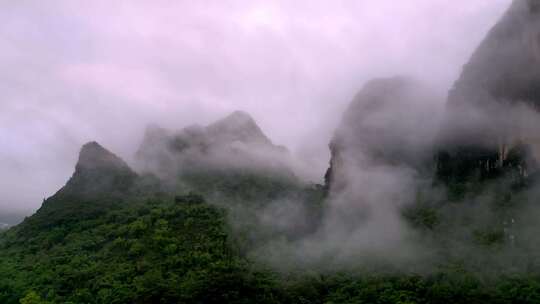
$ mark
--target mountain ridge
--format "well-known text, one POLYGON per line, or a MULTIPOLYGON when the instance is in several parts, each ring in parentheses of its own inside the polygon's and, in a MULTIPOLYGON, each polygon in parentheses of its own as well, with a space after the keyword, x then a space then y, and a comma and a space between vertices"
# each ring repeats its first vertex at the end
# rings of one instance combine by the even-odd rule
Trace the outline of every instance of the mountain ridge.
POLYGON ((164 179, 171 180, 178 176, 179 172, 192 172, 214 170, 264 171, 293 176, 294 173, 290 165, 291 161, 291 156, 285 147, 276 145, 266 136, 251 116, 243 111, 236 111, 206 126, 192 125, 175 132, 168 131, 155 125, 148 127, 136 155, 139 171, 152 173, 164 179))

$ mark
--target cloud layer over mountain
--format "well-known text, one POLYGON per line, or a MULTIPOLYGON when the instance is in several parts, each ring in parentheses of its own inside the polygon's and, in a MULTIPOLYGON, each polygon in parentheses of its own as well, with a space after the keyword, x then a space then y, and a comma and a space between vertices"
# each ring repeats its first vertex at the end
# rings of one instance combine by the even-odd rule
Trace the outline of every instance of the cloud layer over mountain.
POLYGON ((195 123, 206 124, 236 109, 249 112, 273 142, 285 145, 312 165, 312 176, 320 177, 326 168, 329 155, 327 145, 346 105, 368 79, 405 73, 427 81, 442 91, 447 91, 476 46, 509 5, 510 0, 446 1, 442 0, 378 1, 230 1, 114 1, 48 1, 21 1, 0 3, 0 48, 0 146, 0 209, 34 209, 64 183, 71 173, 81 143, 95 139, 117 152, 129 162, 142 138, 144 127, 153 121, 167 128, 177 129, 195 123))

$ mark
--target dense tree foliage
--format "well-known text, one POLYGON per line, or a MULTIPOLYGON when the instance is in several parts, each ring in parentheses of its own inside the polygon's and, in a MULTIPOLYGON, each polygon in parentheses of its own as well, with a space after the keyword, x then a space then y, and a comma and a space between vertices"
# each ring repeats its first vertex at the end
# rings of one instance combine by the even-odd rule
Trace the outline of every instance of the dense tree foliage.
MULTIPOLYGON (((422 275, 352 271, 345 273, 330 273, 311 271, 292 273, 278 273, 249 261, 241 248, 245 246, 228 224, 226 210, 206 203, 201 196, 192 194, 183 196, 157 198, 130 202, 121 207, 112 208, 45 229, 28 231, 24 224, 3 233, 0 239, 0 303, 317 303, 538 303, 540 299, 540 277, 530 274, 512 275, 490 278, 469 272, 457 265, 422 275)), ((418 226, 429 230, 438 225, 437 211, 425 206, 419 206, 417 212, 409 211, 418 226)))
POLYGON ((229 241, 223 210, 208 205, 198 196, 177 197, 174 202, 155 200, 136 204, 77 221, 70 222, 29 236, 17 228, 11 230, 2 237, 0 267, 0 303, 17 303, 20 298, 23 303, 35 303, 39 297, 55 303, 131 303, 212 302, 249 301, 264 302, 265 298, 272 299, 274 290, 264 282, 271 276, 252 272, 247 261, 240 258, 229 241))

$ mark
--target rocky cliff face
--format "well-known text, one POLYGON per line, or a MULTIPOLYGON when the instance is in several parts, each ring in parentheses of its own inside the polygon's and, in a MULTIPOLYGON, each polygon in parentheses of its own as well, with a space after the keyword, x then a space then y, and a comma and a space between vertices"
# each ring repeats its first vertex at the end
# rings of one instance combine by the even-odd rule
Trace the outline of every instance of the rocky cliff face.
POLYGON ((439 140, 441 151, 437 158, 438 175, 443 179, 464 178, 475 176, 486 178, 499 176, 509 169, 523 176, 534 166, 534 156, 539 147, 538 143, 537 126, 525 118, 537 115, 537 110, 540 103, 540 3, 535 0, 515 0, 510 8, 499 22, 493 28, 464 67, 461 75, 449 93, 447 105, 447 115, 444 122, 439 140))
POLYGON ((540 106, 540 4, 537 0, 515 0, 510 8, 503 17, 491 30, 474 53, 469 62, 464 66, 463 71, 449 95, 448 104, 450 110, 457 109, 461 106, 467 106, 476 105, 480 107, 487 107, 493 103, 511 102, 509 103, 525 102, 540 106))
POLYGON ((368 167, 379 166, 409 166, 417 168, 422 167, 426 160, 431 158, 432 152, 431 147, 438 114, 435 104, 436 96, 420 84, 410 79, 402 77, 383 79, 377 79, 370 82, 356 95, 346 111, 340 124, 330 144, 331 154, 331 165, 326 175, 326 185, 333 191, 340 191, 345 185, 351 170, 361 170, 368 167))

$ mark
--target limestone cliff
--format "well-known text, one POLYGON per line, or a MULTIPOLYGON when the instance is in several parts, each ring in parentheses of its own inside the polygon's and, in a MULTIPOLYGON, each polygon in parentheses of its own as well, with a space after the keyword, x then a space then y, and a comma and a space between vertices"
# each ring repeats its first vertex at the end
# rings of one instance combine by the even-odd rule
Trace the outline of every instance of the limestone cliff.
POLYGON ((338 191, 344 187, 351 171, 373 166, 408 166, 418 168, 422 167, 431 156, 431 149, 438 112, 436 108, 436 96, 422 85, 413 80, 403 77, 387 78, 369 81, 355 97, 345 112, 341 122, 336 131, 330 145, 331 153, 330 168, 326 174, 326 185, 333 190, 338 191))
POLYGON ((539 143, 535 123, 526 122, 525 117, 535 115, 540 104, 540 3, 535 0, 515 0, 507 12, 488 34, 465 66, 461 75, 449 93, 447 105, 447 113, 439 138, 440 152, 437 156, 437 172, 439 177, 445 180, 456 179, 460 180, 474 176, 482 179, 500 176, 508 171, 518 172, 522 178, 535 167, 534 155, 538 155, 539 143))

